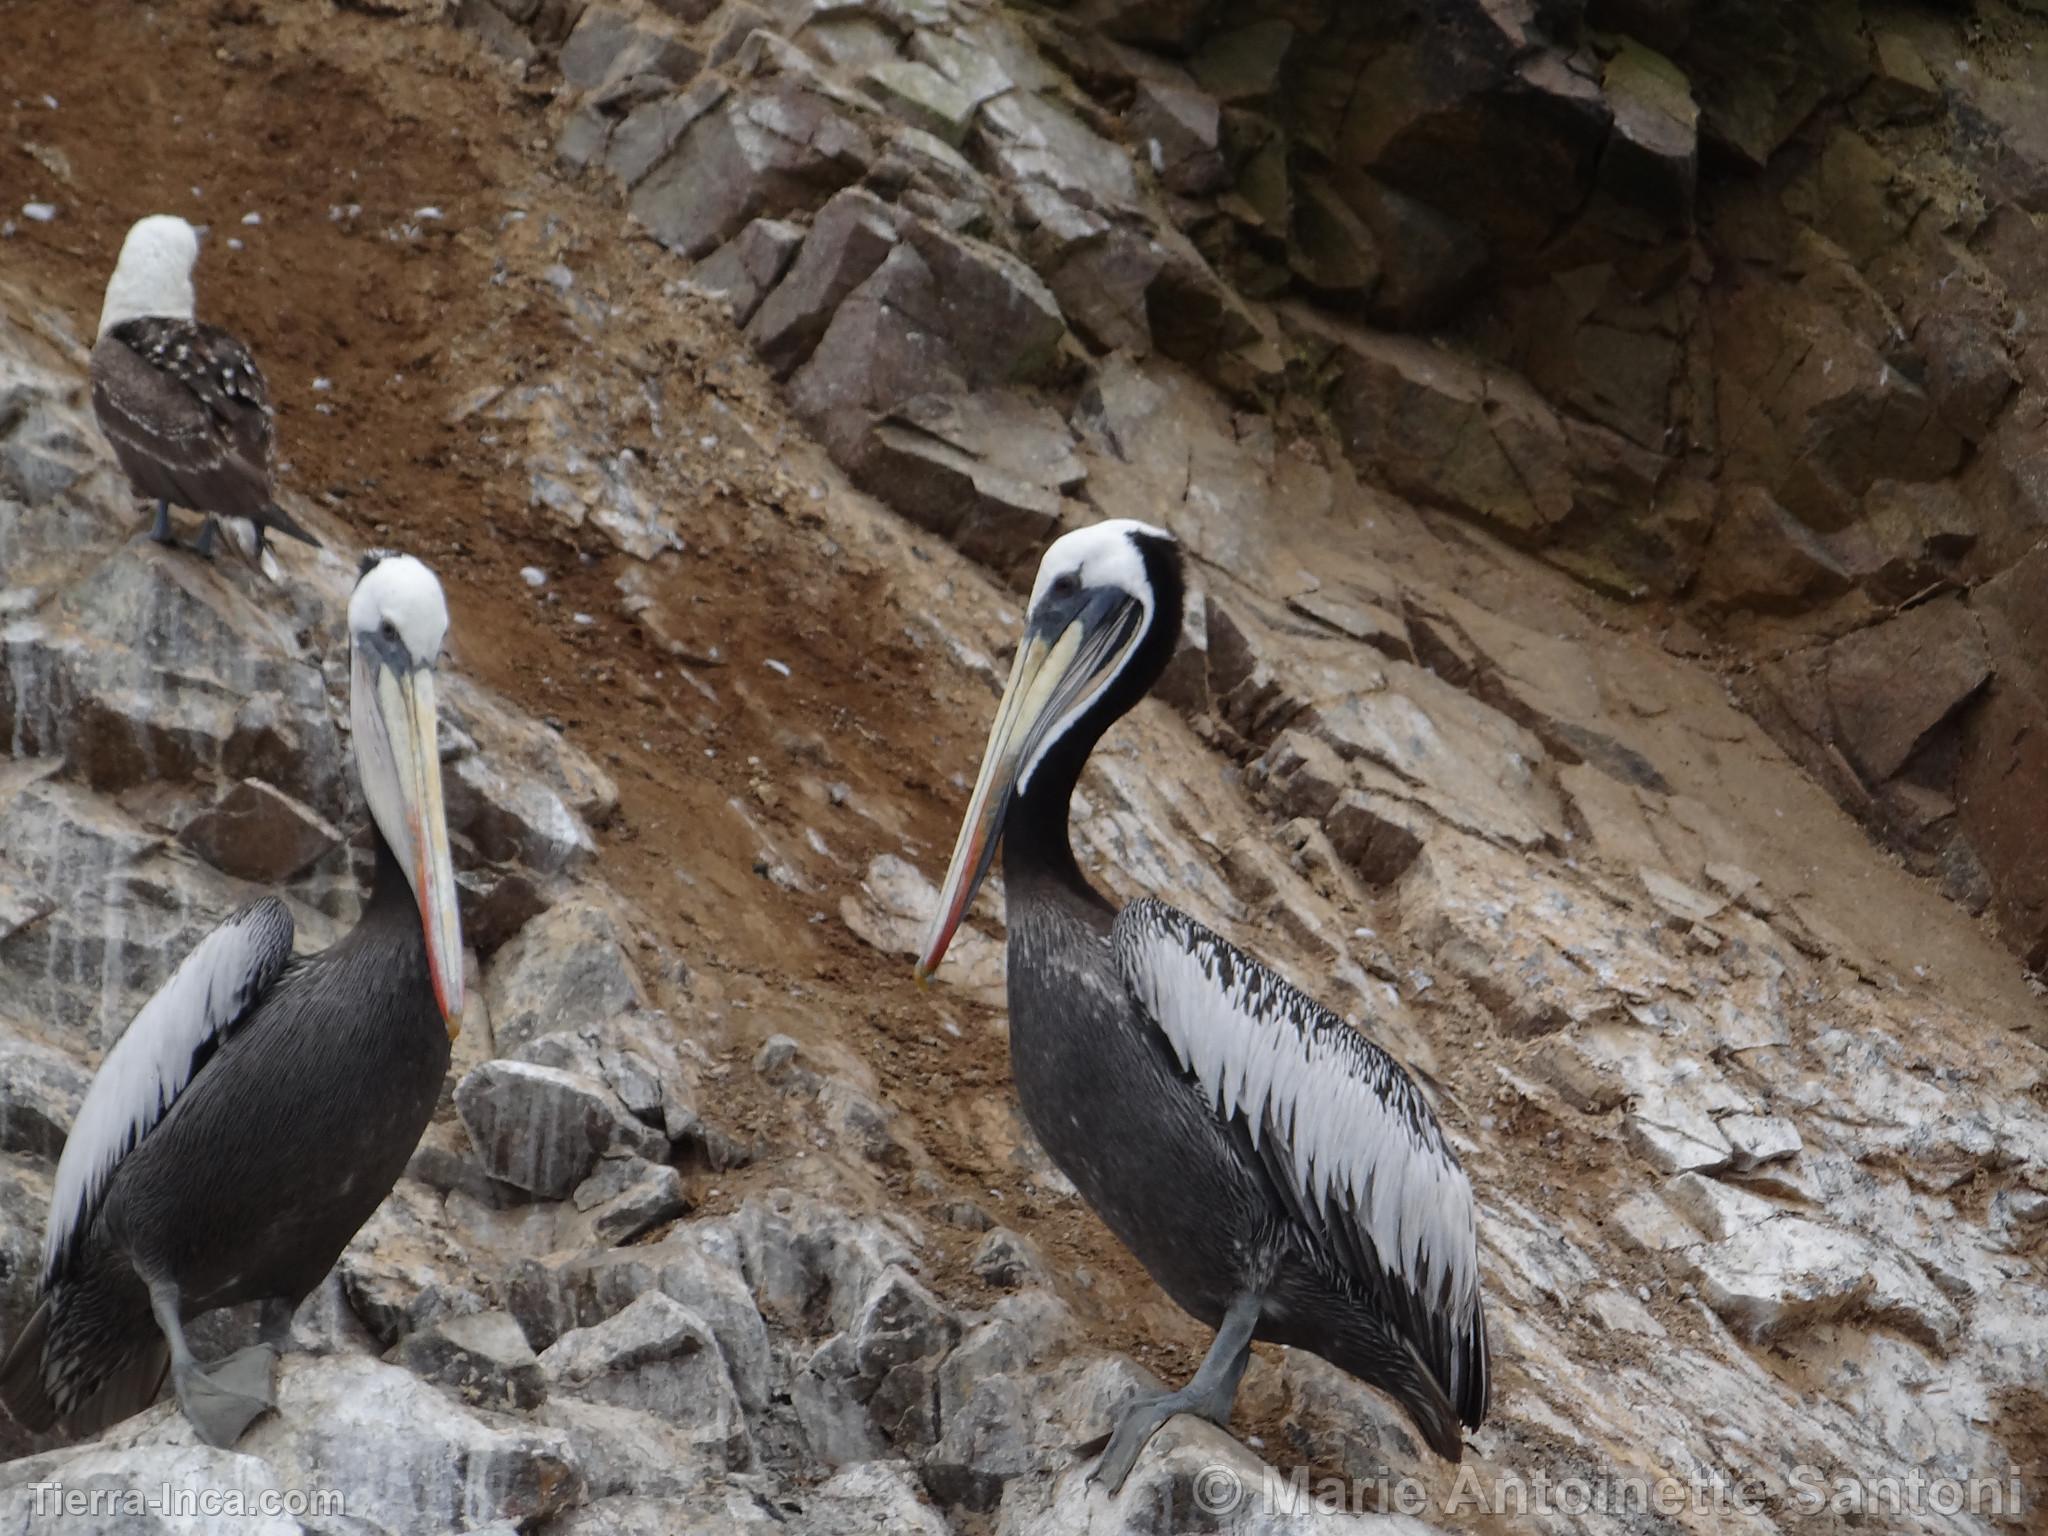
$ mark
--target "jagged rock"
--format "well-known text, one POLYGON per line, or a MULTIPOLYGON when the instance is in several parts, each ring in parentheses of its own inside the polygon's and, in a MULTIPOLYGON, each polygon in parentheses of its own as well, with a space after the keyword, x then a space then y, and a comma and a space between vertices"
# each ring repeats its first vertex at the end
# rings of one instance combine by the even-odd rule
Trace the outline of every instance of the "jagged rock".
POLYGON ((706 1321, 661 1291, 651 1291, 603 1322, 565 1333, 540 1354, 540 1365, 549 1380, 551 1395, 569 1394, 651 1415, 686 1437, 696 1454, 717 1456, 728 1468, 745 1468, 753 1457, 745 1416, 716 1341, 706 1321))
MULTIPOLYGON (((912 865, 892 854, 883 854, 872 861, 864 873, 859 894, 843 897, 840 906, 840 919, 855 936, 884 953, 912 956, 920 952, 923 932, 937 907, 937 888, 912 865)), ((1005 957, 1002 944, 973 926, 963 924, 956 935, 940 980, 996 1007, 1004 1000, 1005 957)))
MULTIPOLYGON (((707 1455, 688 1425, 676 1426, 657 1415, 605 1401, 564 1394, 551 1396, 539 1410, 537 1418, 565 1436, 581 1469, 596 1511, 607 1502, 630 1500, 660 1512, 657 1522, 625 1528, 655 1536, 672 1531, 681 1516, 675 1501, 705 1487, 715 1477, 720 1463, 707 1455)), ((616 1527, 594 1522, 594 1529, 610 1532, 616 1527)))
POLYGON ((422 1328, 447 1317, 486 1310, 481 1287, 467 1261, 439 1220, 439 1197, 413 1179, 403 1179, 352 1239, 336 1264, 342 1293, 352 1311, 374 1338, 387 1347, 422 1328))
MULTIPOLYGON (((437 1536, 457 1526, 502 1519, 526 1526, 574 1505, 581 1493, 581 1475, 562 1435, 519 1419, 466 1409, 403 1369, 355 1354, 317 1358, 288 1355, 278 1365, 278 1412, 258 1421, 238 1445, 239 1455, 275 1471, 275 1487, 347 1490, 349 1515, 407 1536, 437 1536)), ((154 1411, 165 1422, 177 1411, 167 1406, 154 1411)))
POLYGON ((631 212, 659 240, 691 260, 708 253, 758 217, 776 218, 813 207, 823 196, 858 179, 876 154, 869 132, 785 51, 764 47, 755 77, 688 125, 667 155, 633 188, 631 212))
POLYGON ((861 87, 898 117, 913 126, 925 130, 949 146, 958 147, 966 137, 977 106, 975 99, 931 66, 920 62, 892 58, 868 65, 861 78, 861 87))
POLYGON ((532 876, 519 867, 495 867, 486 865, 457 869, 456 884, 463 937, 481 959, 490 959, 533 918, 547 909, 548 902, 532 876))
POLYGON ((981 148, 976 160, 985 158, 1006 183, 1042 185, 1083 208, 1106 214, 1133 207, 1138 197, 1130 160, 1123 150, 1092 130, 1064 105, 1034 90, 1014 90, 987 103, 976 117, 975 138, 981 148))
POLYGON ((1890 28, 1872 28, 1874 67, 1872 78, 1855 103, 1860 115, 1867 114, 1881 125, 1923 121, 1938 116, 1944 107, 1940 88, 1912 41, 1905 35, 1890 28))
POLYGON ((1826 667, 1828 697, 1844 751, 1870 784, 1892 778, 1933 730, 1977 691, 1991 674, 1979 622, 1960 601, 1936 600, 1844 637, 1829 648, 1826 667))
MULTIPOLYGON (((467 838, 484 860, 496 863, 518 863, 542 876, 574 872, 587 864, 597 851, 585 820, 555 787, 537 775, 516 775, 508 771, 503 754, 486 755, 473 752, 450 765, 443 776, 450 830, 467 838)), ((606 782, 601 787, 602 797, 592 803, 616 806, 616 793, 606 782)))
POLYGON ((899 1462, 871 1461, 845 1466, 808 1494, 790 1527, 803 1536, 866 1536, 873 1531, 898 1536, 949 1536, 950 1526, 921 1499, 910 1476, 899 1462))
POLYGON ((399 1348, 399 1362, 416 1375, 453 1389, 464 1402, 489 1408, 531 1410, 545 1398, 544 1374, 516 1321, 507 1312, 493 1311, 449 1317, 406 1337, 399 1348))
POLYGON ((1228 173, 1220 149, 1221 112, 1215 99, 1189 87, 1167 80, 1149 78, 1138 81, 1126 119, 1127 128, 1168 190, 1187 196, 1203 196, 1217 191, 1228 182, 1228 173))
POLYGON ((1010 393, 985 393, 966 397, 918 396, 906 402, 877 423, 852 464, 853 478, 914 521, 949 539, 971 557, 1006 573, 1034 560, 1059 523, 1063 497, 1086 477, 1072 450, 1073 438, 1055 413, 1010 393))
POLYGON ((1940 417, 1926 389, 1888 358, 1894 322, 1875 304, 1841 251, 1813 234, 1801 238, 1796 261, 1811 274, 1806 284, 1792 290, 1753 283, 1738 286, 1716 313, 1717 358, 1716 407, 1729 481, 1761 483, 1805 525, 1825 534, 1853 522, 1860 496, 1877 480, 1931 481, 1954 471, 1965 451, 1964 439, 1940 417), (1847 291, 1839 307, 1823 297, 1833 286, 1847 291))
POLYGON ((1801 1217, 1779 1215, 1739 1229, 1725 1239, 1684 1253, 1704 1299, 1730 1326, 1755 1341, 1777 1340, 1802 1329, 1859 1313, 1900 1330, 1938 1350, 1946 1350, 1962 1323, 1955 1309, 1910 1261, 1857 1234, 1801 1217))
POLYGON ((610 912, 591 902, 579 899, 559 904, 530 922, 499 951, 485 978, 485 992, 499 1049, 510 1054, 543 1033, 599 1023, 628 1009, 645 1007, 646 999, 637 971, 627 954, 610 912))
POLYGON ((574 1073, 513 1061, 491 1061, 467 1074, 457 1086, 454 1102, 490 1176, 544 1199, 566 1198, 592 1173, 601 1158, 615 1149, 657 1159, 667 1153, 666 1139, 628 1116, 604 1083, 574 1073))
POLYGON ((558 154, 578 167, 596 163, 601 154, 604 167, 628 189, 635 188, 659 164, 692 125, 727 99, 731 92, 730 84, 719 76, 702 77, 680 92, 670 92, 638 76, 598 91, 571 117, 557 146, 558 154))
POLYGON ((676 1169, 637 1157, 603 1159, 594 1173, 575 1189, 570 1199, 577 1212, 588 1218, 589 1235, 597 1244, 611 1246, 625 1243, 654 1227, 688 1213, 689 1202, 684 1182, 676 1169))
POLYGON ((91 1081, 91 1075, 69 1054, 22 1035, 0 1032, 0 1151, 29 1154, 54 1162, 60 1156, 70 1128, 91 1081))
POLYGON ((875 271, 896 244, 900 214, 866 190, 851 187, 834 195, 817 215, 786 277, 767 295, 748 327, 748 339, 772 370, 784 378, 811 354, 843 300, 875 271))
POLYGON ((624 12, 600 4, 586 8, 556 58, 565 81, 573 90, 586 91, 629 76, 650 75, 680 84, 689 80, 702 65, 703 55, 681 38, 664 32, 624 12))
POLYGON ((1697 110, 1685 76, 1669 59, 1630 39, 1620 38, 1603 72, 1602 89, 1613 113, 1614 133, 1601 158, 1599 177, 1602 187, 1630 209, 1642 209, 1672 229, 1690 228, 1697 173, 1697 110))
POLYGON ((240 595, 216 602, 213 589, 179 562, 155 558, 132 544, 119 550, 42 611, 11 625, 0 643, 0 746, 16 757, 59 758, 86 788, 113 794, 141 784, 213 782, 217 775, 260 778, 326 817, 340 817, 348 803, 342 743, 326 708, 326 686, 316 666, 303 659, 286 616, 264 612, 240 595), (152 644, 136 648, 132 637, 146 630, 152 644))
POLYGON ((842 464, 857 465, 869 430, 881 416, 914 397, 1031 380, 1048 368, 1064 328, 1055 299, 1021 261, 989 247, 915 220, 873 273, 839 306, 822 340, 791 381, 792 403, 842 464))
POLYGON ((805 232, 792 222, 773 219, 756 219, 693 267, 691 281, 700 291, 724 301, 735 325, 745 327, 752 320, 765 296, 779 283, 805 240, 805 232))
POLYGON ((1338 359, 1340 382, 1331 403, 1348 451, 1364 474, 1376 474, 1402 494, 1479 518, 1519 541, 1542 542, 1571 511, 1575 491, 1568 441, 1554 413, 1525 384, 1440 348, 1404 338, 1349 331, 1342 334, 1338 359))
POLYGON ((1927 360, 1925 386, 1939 418, 1966 442, 1977 443, 1989 433, 2002 408, 2018 387, 2021 378, 2006 350, 2002 323, 1997 317, 1958 310, 1930 312, 1912 334, 1914 346, 1927 360))
POLYGON ((246 779, 236 782, 180 831, 178 841, 221 872, 265 886, 285 884, 343 841, 340 833, 314 811, 260 780, 246 779))
POLYGON ((774 1366, 766 1328, 741 1267, 737 1241, 727 1227, 698 1221, 680 1226, 662 1242, 609 1251, 553 1253, 543 1258, 522 1258, 514 1263, 506 1289, 508 1305, 532 1343, 544 1350, 571 1329, 593 1327, 656 1289, 704 1320, 717 1341, 741 1402, 753 1412, 767 1404, 773 1383, 774 1366))
POLYGON ((1852 90, 1870 70, 1857 7, 1836 0, 1790 10, 1755 4, 1736 5, 1709 25, 1687 29, 1684 56, 1701 107, 1701 133, 1754 167, 1762 167, 1824 101, 1852 90))
POLYGON ((1718 607, 1789 613, 1848 589, 1849 575, 1825 544, 1784 510, 1764 487, 1740 485, 1727 494, 1700 573, 1699 594, 1718 607))
POLYGON ((626 1111, 639 1121, 664 1133, 669 1141, 705 1143, 710 1138, 697 1110, 698 1093, 694 1065, 686 1061, 688 1041, 679 1046, 672 1021, 660 1011, 636 1009, 617 1014, 601 1023, 545 1034, 519 1045, 513 1053, 518 1059, 598 1079, 608 1085, 626 1111))
POLYGON ((1265 101, 1280 87, 1283 67, 1297 35, 1295 24, 1284 17, 1248 21, 1238 26, 1217 29, 1204 38, 1190 65, 1200 87, 1225 104, 1265 101))
POLYGON ((1287 247, 1289 266, 1310 290, 1352 304, 1362 303, 1375 291, 1382 276, 1377 244, 1368 226, 1327 181, 1319 177, 1303 177, 1297 180, 1287 247))
POLYGON ((988 1232, 976 1247, 971 1263, 975 1273, 991 1285, 1006 1290, 1046 1284, 1047 1276, 1042 1260, 1029 1240, 1006 1228, 998 1227, 988 1232))

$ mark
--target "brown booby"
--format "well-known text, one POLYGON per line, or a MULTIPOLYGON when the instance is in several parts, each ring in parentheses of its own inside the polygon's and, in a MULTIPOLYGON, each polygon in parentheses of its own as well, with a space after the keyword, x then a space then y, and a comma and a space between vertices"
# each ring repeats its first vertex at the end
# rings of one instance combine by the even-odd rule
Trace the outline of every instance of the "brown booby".
POLYGON ((192 272, 199 250, 198 231, 181 217, 154 214, 131 226, 106 291, 90 367, 95 415, 137 493, 157 503, 151 538, 173 544, 168 509, 173 504, 207 515, 195 552, 210 555, 219 516, 243 518, 255 525, 255 552, 261 558, 266 527, 317 546, 318 542, 273 500, 274 416, 265 382, 246 346, 223 328, 196 321, 192 272))
POLYGON ((198 944, 105 1054, 57 1163, 37 1308, 0 1363, 0 1401, 24 1428, 90 1434, 149 1405, 168 1371, 183 1410, 208 1444, 228 1446, 271 1401, 270 1370, 292 1315, 400 1177, 438 1101, 463 1003, 462 945, 439 768, 434 667, 448 623, 442 590, 427 566, 407 555, 370 556, 350 602, 352 736, 360 782, 372 820, 375 874, 358 924, 327 951, 296 957, 292 911, 274 896, 237 910, 198 944), (192 1356, 182 1324, 198 1315, 249 1300, 263 1302, 262 1341, 205 1367, 192 1356))
POLYGON ((1471 1185, 1426 1099, 1397 1061, 1365 1034, 1192 917, 1148 895, 1119 911, 1081 873, 1069 840, 1069 800, 1095 743, 1163 674, 1182 630, 1184 581, 1179 543, 1158 527, 1120 519, 1069 532, 1049 547, 1038 573, 1017 653, 918 966, 920 978, 937 967, 1000 846, 1005 879, 1011 1060, 1021 1108, 1047 1153, 1166 1294, 1217 1333, 1193 1380, 1177 1391, 1141 1396, 1119 1409, 1095 1477, 1118 1489, 1152 1433, 1174 1413, 1191 1412, 1225 1426, 1255 1338, 1308 1350, 1391 1395, 1441 1457, 1459 1460, 1464 1429, 1484 1421, 1491 1389, 1471 1185))

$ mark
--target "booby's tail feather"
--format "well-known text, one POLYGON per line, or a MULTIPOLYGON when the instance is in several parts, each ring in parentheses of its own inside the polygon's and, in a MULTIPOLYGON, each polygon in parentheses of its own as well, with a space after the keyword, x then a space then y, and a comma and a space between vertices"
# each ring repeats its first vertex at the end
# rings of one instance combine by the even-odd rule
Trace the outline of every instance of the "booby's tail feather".
POLYGON ((261 524, 271 529, 299 540, 315 548, 323 547, 317 537, 296 522, 273 500, 265 506, 260 519, 261 524))

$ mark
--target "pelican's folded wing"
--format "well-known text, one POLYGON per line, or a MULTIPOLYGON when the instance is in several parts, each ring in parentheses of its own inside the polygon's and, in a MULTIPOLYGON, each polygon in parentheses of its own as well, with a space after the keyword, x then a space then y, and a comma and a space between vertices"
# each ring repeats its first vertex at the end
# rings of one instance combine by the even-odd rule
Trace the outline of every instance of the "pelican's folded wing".
POLYGON ((278 979, 291 959, 295 927, 288 907, 272 896, 236 911, 203 939, 141 1010, 106 1054, 80 1108, 59 1160, 44 1251, 43 1288, 65 1277, 75 1261, 108 1186, 123 1159, 152 1131, 218 1048, 278 979))
POLYGON ((1420 1090, 1395 1060, 1345 1021, 1192 918, 1150 897, 1126 907, 1115 922, 1112 941, 1128 990, 1220 1116, 1241 1121, 1290 1208, 1370 1293, 1432 1371, 1461 1419, 1475 1427, 1484 1417, 1490 1377, 1479 1287, 1473 1195, 1469 1181, 1420 1090))

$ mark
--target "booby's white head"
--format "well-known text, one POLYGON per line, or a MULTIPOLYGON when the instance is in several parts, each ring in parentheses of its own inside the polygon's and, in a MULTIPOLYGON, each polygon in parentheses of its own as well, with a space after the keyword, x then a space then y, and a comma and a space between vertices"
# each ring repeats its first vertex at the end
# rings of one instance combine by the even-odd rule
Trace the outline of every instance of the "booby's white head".
POLYGON ((463 1007, 462 942, 440 775, 434 669, 450 620, 441 586, 428 567, 412 556, 376 552, 366 557, 348 612, 352 657, 351 715, 359 778, 376 826, 406 876, 418 903, 434 990, 452 1038, 463 1007))
POLYGON ((1168 531, 1133 519, 1114 519, 1069 532, 1049 546, 1037 573, 1017 653, 918 964, 920 977, 936 968, 993 860, 1011 804, 1031 794, 1043 767, 1058 749, 1062 767, 1052 771, 1050 794, 1071 787, 1080 762, 1110 721, 1132 706, 1165 667, 1179 639, 1184 591, 1179 544, 1168 531))
POLYGON ((199 253, 198 231, 185 220, 174 215, 153 215, 136 222, 129 231, 107 287, 97 335, 103 337, 118 324, 138 318, 157 317, 191 320, 195 313, 195 297, 191 274, 199 253))

